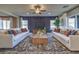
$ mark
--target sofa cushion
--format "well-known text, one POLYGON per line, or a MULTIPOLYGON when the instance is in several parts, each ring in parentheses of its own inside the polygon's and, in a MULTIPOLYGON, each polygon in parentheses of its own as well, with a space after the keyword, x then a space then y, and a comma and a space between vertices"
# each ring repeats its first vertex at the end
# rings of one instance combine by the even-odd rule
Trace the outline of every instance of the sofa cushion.
POLYGON ((68 43, 69 43, 69 40, 70 38, 64 35, 60 35, 62 39, 68 43))
POLYGON ((28 35, 29 34, 28 30, 27 32, 24 32, 20 33, 13 37, 14 40, 21 39, 23 37, 28 35))
POLYGON ((26 38, 28 36, 32 34, 28 32, 21 32, 23 33, 18 34, 12 38, 13 46, 15 46, 20 42, 26 38))
POLYGON ((67 43, 68 43, 70 38, 60 33, 54 32, 53 32, 57 37, 61 38, 61 40, 67 43))
POLYGON ((27 32, 23 32, 18 34, 12 38, 13 46, 14 47, 20 42, 26 38, 27 36, 31 35, 31 32, 30 34, 28 30, 27 32))
POLYGON ((26 33, 22 32, 24 33, 17 34, 16 37, 15 35, 13 39, 15 40, 19 39, 18 40, 22 38, 22 36, 26 33))

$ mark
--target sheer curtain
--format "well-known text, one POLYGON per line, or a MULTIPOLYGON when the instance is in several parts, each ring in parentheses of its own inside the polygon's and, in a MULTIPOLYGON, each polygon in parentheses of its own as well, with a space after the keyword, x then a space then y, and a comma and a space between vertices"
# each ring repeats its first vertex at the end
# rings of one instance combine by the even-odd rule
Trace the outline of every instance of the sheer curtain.
POLYGON ((0 29, 10 29, 11 28, 10 24, 11 26, 11 22, 8 16, 7 18, 0 17, 0 29))
POLYGON ((1 17, 0 19, 0 28, 1 30, 3 28, 2 23, 3 25, 1 17))
POLYGON ((21 28, 27 28, 28 30, 28 20, 27 19, 25 20, 21 18, 21 28))

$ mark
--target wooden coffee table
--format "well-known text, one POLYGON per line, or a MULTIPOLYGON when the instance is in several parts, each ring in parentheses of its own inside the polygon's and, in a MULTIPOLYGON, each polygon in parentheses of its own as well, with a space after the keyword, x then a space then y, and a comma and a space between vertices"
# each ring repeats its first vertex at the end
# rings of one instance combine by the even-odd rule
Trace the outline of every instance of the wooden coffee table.
POLYGON ((35 45, 47 45, 48 43, 48 39, 47 35, 41 35, 43 36, 35 35, 30 36, 32 37, 32 44, 35 45))

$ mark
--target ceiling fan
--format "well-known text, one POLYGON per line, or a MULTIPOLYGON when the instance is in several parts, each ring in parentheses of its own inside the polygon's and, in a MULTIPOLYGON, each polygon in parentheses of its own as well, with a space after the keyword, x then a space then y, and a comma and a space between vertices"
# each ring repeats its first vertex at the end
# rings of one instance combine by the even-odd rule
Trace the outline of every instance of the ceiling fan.
POLYGON ((41 5, 38 4, 36 5, 33 6, 33 9, 30 10, 34 12, 33 13, 37 14, 41 14, 47 10, 43 9, 41 5))

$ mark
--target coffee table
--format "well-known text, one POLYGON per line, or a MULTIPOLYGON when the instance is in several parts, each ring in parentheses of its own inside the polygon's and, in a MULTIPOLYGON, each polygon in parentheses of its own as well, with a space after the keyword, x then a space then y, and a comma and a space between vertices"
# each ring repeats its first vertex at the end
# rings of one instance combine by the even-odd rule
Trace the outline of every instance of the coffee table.
POLYGON ((35 45, 39 46, 40 45, 47 45, 48 43, 48 39, 47 35, 40 35, 42 36, 35 34, 36 35, 32 34, 31 38, 32 36, 32 44, 35 45))

